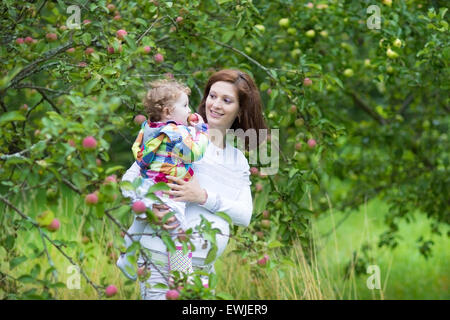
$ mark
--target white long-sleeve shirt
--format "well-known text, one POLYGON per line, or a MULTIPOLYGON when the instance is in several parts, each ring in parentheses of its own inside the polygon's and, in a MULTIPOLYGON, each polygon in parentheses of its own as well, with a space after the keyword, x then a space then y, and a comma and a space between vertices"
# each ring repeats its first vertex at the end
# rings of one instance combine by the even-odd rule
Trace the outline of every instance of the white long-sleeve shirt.
MULTIPOLYGON (((219 212, 225 212, 232 220, 233 224, 241 226, 248 226, 252 215, 253 207, 250 185, 251 185, 248 161, 240 150, 230 145, 226 145, 224 149, 219 148, 210 142, 202 159, 193 163, 194 176, 198 180, 200 187, 206 190, 208 195, 207 200, 203 205, 187 202, 185 216, 187 229, 192 227, 195 232, 195 226, 200 224, 202 215, 216 227, 221 230, 222 235, 218 234, 216 243, 218 247, 217 258, 224 252, 228 242, 230 229, 227 221, 214 213, 219 212)), ((166 252, 166 247, 161 239, 157 237, 143 236, 140 244, 155 251, 166 252)), ((210 242, 206 248, 202 248, 204 240, 197 236, 193 241, 196 248, 192 257, 205 259, 210 249, 210 242)), ((139 167, 135 162, 123 176, 122 181, 132 181, 139 176, 139 167)), ((137 199, 134 192, 122 190, 123 195, 133 200, 137 199)), ((154 232, 148 224, 143 233, 150 233, 154 232)))

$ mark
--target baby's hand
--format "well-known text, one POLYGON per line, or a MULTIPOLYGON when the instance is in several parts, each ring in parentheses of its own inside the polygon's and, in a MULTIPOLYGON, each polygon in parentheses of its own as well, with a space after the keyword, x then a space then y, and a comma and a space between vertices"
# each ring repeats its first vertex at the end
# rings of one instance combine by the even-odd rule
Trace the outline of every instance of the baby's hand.
POLYGON ((191 126, 193 126, 200 123, 204 123, 204 121, 200 114, 196 113, 193 113, 195 114, 191 114, 188 118, 188 121, 191 126))

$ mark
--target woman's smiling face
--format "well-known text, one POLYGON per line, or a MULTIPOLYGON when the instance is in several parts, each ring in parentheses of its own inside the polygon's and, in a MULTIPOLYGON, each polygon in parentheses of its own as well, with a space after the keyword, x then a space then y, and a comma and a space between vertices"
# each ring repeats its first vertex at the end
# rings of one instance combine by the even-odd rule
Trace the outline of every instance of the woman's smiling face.
POLYGON ((207 122, 212 128, 221 129, 229 129, 232 125, 239 112, 239 104, 237 90, 235 86, 231 83, 223 81, 216 81, 211 87, 205 103, 207 122))

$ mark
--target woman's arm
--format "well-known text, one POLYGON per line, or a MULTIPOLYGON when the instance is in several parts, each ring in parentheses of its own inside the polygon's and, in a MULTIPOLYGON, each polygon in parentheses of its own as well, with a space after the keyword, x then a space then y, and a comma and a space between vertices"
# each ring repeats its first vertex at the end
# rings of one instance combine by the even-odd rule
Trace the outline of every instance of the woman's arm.
POLYGON ((227 214, 233 220, 233 224, 246 227, 248 226, 250 222, 253 209, 252 197, 251 192, 250 185, 243 187, 237 200, 227 198, 220 194, 211 191, 207 191, 207 199, 205 203, 200 205, 205 208, 214 213, 217 212, 223 212, 227 214))
POLYGON ((183 201, 195 203, 200 205, 213 213, 218 212, 223 212, 230 216, 234 224, 245 227, 249 225, 253 209, 252 196, 250 186, 249 173, 244 172, 241 185, 243 185, 240 190, 238 199, 230 199, 221 194, 201 188, 195 176, 192 180, 187 182, 179 178, 168 176, 167 178, 174 182, 167 185, 172 189, 169 191, 163 191, 163 192, 173 196, 175 201, 183 201), (205 200, 205 190, 206 192, 206 203, 205 200))

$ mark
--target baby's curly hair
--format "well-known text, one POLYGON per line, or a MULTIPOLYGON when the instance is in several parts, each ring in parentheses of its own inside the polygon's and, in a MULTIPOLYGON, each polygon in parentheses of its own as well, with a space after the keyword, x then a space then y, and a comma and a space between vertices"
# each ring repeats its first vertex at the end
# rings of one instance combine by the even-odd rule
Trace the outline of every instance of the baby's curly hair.
POLYGON ((191 92, 190 88, 179 82, 175 80, 171 79, 162 79, 160 80, 156 80, 148 84, 151 88, 147 92, 143 100, 143 104, 149 120, 153 122, 160 121, 162 113, 164 107, 168 107, 171 112, 173 109, 173 105, 177 100, 182 92, 186 93, 189 96, 191 92))

